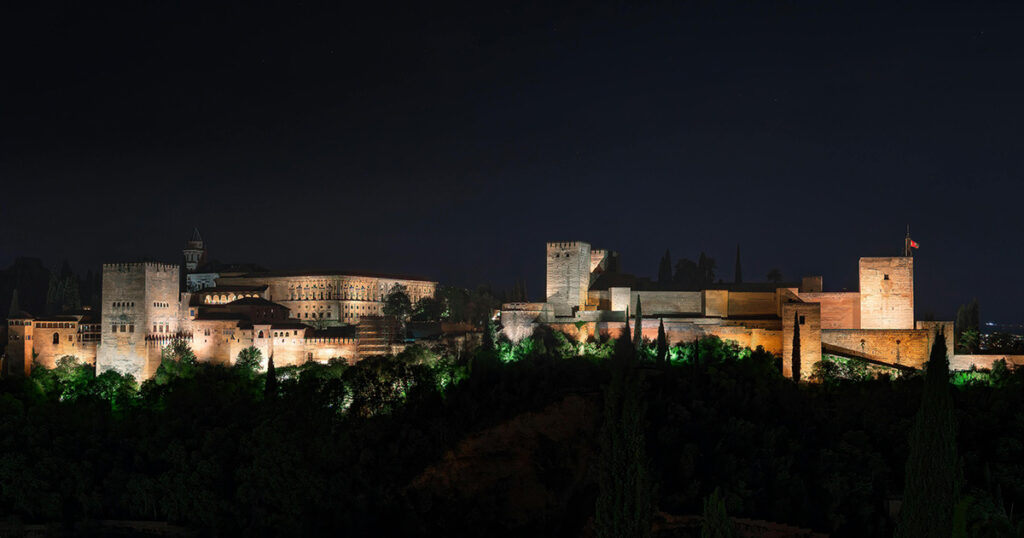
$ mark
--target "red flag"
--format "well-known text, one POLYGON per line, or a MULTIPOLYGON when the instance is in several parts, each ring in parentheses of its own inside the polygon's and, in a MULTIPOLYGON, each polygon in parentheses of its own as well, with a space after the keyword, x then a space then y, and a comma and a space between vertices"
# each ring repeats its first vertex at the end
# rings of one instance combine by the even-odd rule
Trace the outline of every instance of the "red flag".
POLYGON ((915 241, 911 239, 909 243, 911 248, 915 248, 915 249, 919 248, 919 244, 915 241))

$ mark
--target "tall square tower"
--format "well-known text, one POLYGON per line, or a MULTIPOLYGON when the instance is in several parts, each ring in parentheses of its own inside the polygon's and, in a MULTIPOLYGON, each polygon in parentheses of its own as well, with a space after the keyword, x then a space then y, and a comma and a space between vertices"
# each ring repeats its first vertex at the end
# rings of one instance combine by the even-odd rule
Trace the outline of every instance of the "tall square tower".
POLYGON ((585 305, 590 282, 591 256, 591 247, 589 243, 576 241, 572 242, 547 242, 546 301, 552 304, 557 315, 570 315, 585 305))
POLYGON ((914 329, 913 257, 873 257, 860 259, 859 270, 861 329, 914 329))
POLYGON ((179 265, 152 263, 144 263, 104 264, 102 280, 102 318, 101 337, 96 360, 97 374, 111 369, 133 375, 139 382, 155 373, 150 344, 154 341, 171 336, 179 331, 179 265))

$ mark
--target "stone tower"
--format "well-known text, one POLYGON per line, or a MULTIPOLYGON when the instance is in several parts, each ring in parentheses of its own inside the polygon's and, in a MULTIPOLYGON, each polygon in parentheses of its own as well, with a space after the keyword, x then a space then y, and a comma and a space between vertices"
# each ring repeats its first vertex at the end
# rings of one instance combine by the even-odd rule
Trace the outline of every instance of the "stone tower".
POLYGON ((873 257, 860 259, 859 265, 861 329, 914 329, 913 257, 873 257))
POLYGON ((585 304, 590 283, 591 255, 591 245, 585 242, 552 242, 547 244, 546 301, 554 306, 556 315, 565 316, 571 315, 585 304))
POLYGON ((193 272, 206 261, 206 250, 200 234, 197 228, 194 228, 193 236, 187 242, 186 247, 183 251, 185 271, 189 272, 193 272))
POLYGON ((160 342, 167 340, 179 331, 179 265, 146 262, 142 263, 104 264, 102 279, 102 326, 96 364, 97 374, 112 369, 132 375, 139 381, 151 377, 159 363, 160 342))

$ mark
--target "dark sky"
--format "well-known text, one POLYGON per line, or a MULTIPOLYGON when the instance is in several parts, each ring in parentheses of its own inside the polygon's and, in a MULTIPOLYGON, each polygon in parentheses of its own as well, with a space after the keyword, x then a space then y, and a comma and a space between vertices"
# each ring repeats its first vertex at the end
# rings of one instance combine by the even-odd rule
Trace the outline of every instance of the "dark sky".
POLYGON ((916 264, 918 312, 951 318, 957 305, 977 295, 985 320, 1022 321, 1020 222, 1024 96, 1024 10, 1008 7, 867 8, 865 2, 725 2, 710 6, 562 6, 480 3, 440 8, 431 3, 352 9, 343 2, 254 7, 251 2, 32 2, 0 12, 0 213, 0 266, 19 256, 35 256, 54 266, 66 257, 77 269, 145 256, 176 262, 193 226, 198 226, 217 260, 257 262, 276 269, 331 268, 417 273, 454 284, 510 286, 515 278, 527 278, 535 299, 543 293, 544 241, 579 239, 621 252, 625 270, 654 277, 663 250, 695 259, 702 249, 718 260, 721 275, 731 280, 736 243, 741 243, 746 280, 762 279, 775 266, 790 280, 805 274, 823 274, 826 289, 856 289, 857 257, 899 253, 907 223, 921 246, 916 264))

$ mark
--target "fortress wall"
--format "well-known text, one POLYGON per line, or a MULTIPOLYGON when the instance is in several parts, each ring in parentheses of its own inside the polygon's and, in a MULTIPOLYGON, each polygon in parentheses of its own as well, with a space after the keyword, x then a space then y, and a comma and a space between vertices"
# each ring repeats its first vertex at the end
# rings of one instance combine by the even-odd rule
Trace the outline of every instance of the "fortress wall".
POLYGON ((611 292, 606 290, 588 290, 586 309, 588 310, 612 310, 611 292))
POLYGON ((821 342, 864 354, 888 362, 919 368, 927 361, 930 351, 929 343, 930 331, 924 330, 905 329, 901 330, 891 329, 879 330, 862 329, 858 330, 826 330, 821 332, 821 342))
POLYGON ((307 353, 305 347, 305 329, 298 329, 279 330, 271 329, 269 350, 274 359, 275 366, 295 366, 300 365, 307 361, 307 353))
POLYGON ((242 330, 238 328, 236 320, 195 320, 192 325, 193 326, 191 347, 198 360, 226 366, 233 365, 239 351, 248 345, 242 346, 243 341, 242 330))
POLYGON ((808 293, 802 292, 798 295, 800 300, 810 303, 817 303, 821 305, 821 329, 860 329, 860 294, 856 292, 820 292, 808 293))
POLYGON ((880 258, 861 258, 859 266, 861 307, 861 329, 914 329, 913 266, 913 257, 882 257, 880 258))
POLYGON ((810 377, 812 366, 820 360, 822 338, 820 305, 816 303, 784 303, 782 307, 782 320, 783 376, 793 378, 793 347, 795 324, 800 323, 800 376, 802 380, 810 377))
MULTIPOLYGON (((782 353, 781 340, 782 330, 754 329, 738 326, 703 324, 674 320, 665 320, 666 337, 670 345, 687 344, 695 340, 714 336, 727 341, 731 341, 742 347, 755 348, 761 346, 767 351, 777 355, 782 353)), ((578 330, 573 324, 564 324, 552 325, 553 329, 560 330, 568 335, 584 339, 588 336, 595 335, 617 338, 621 336, 626 326, 625 322, 602 322, 595 324, 589 324, 578 330)), ((659 319, 644 319, 642 333, 644 338, 652 342, 657 342, 659 319)))
POLYGON ((703 290, 704 306, 704 315, 710 317, 728 317, 728 290, 703 290))
POLYGON ((776 300, 777 296, 775 292, 736 292, 726 291, 728 304, 727 309, 728 316, 741 318, 745 316, 769 316, 777 314, 777 307, 776 300))
POLYGON ((969 370, 973 367, 979 369, 991 369, 994 363, 1001 359, 1005 359, 1008 366, 1012 368, 1024 366, 1024 355, 989 355, 967 354, 954 354, 950 362, 950 370, 969 370))
POLYGON ((357 351, 357 341, 353 338, 330 338, 324 339, 308 338, 305 342, 305 346, 307 357, 312 352, 312 360, 319 362, 326 362, 334 358, 344 358, 349 364, 353 364, 358 360, 357 351))
POLYGON ((937 333, 941 329, 944 337, 947 353, 947 360, 952 361, 955 350, 953 341, 955 337, 954 330, 954 321, 916 321, 916 328, 919 330, 924 330, 928 331, 928 340, 927 345, 929 352, 929 356, 936 339, 937 333))
POLYGON ((500 316, 502 334, 514 343, 533 334, 539 324, 538 320, 545 308, 545 303, 509 303, 502 305, 500 316))
POLYGON ((651 316, 673 314, 701 315, 702 309, 702 292, 672 291, 650 292, 642 292, 632 291, 630 295, 630 315, 635 315, 637 299, 640 299, 643 316, 651 316))
POLYGON ((619 312, 623 312, 632 307, 633 304, 631 290, 629 287, 613 287, 609 289, 611 304, 611 310, 619 312))

